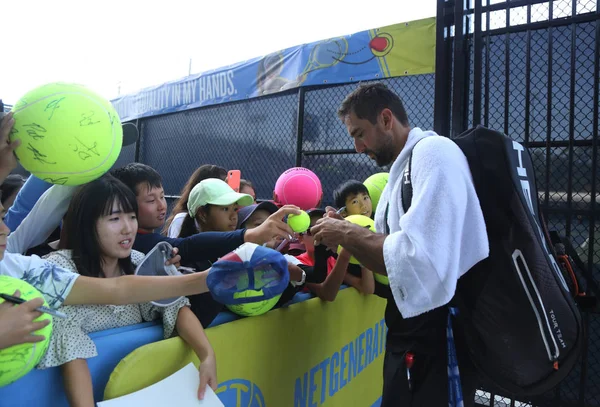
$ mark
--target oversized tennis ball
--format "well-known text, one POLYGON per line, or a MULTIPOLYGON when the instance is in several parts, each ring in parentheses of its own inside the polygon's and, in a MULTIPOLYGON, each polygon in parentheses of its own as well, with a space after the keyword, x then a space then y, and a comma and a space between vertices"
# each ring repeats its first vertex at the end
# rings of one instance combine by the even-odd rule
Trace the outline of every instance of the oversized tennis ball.
POLYGON ((294 232, 299 233, 304 233, 309 229, 310 225, 310 217, 305 211, 301 211, 299 215, 292 214, 288 215, 287 223, 294 232))
MULTIPOLYGON (((269 299, 250 303, 231 305, 225 305, 229 310, 241 316, 259 316, 271 310, 277 303, 281 295, 281 294, 269 299)), ((254 290, 248 290, 235 294, 234 297, 239 298, 258 297, 263 296, 262 290, 258 291, 254 290)))
POLYGON ((53 184, 70 185, 80 185, 97 179, 109 170, 117 159, 121 151, 123 134, 121 122, 117 113, 109 101, 81 85, 61 83, 52 83, 32 90, 19 99, 13 108, 15 124, 10 135, 11 141, 21 140, 21 145, 14 151, 23 167, 37 177, 53 184))
MULTIPOLYGON (((351 215, 347 217, 346 216, 345 220, 363 227, 368 228, 373 232, 375 232, 375 228, 374 221, 370 218, 366 216, 362 215, 351 215)), ((360 264, 356 258, 353 255, 350 259, 350 263, 355 264, 360 264)), ((339 246, 337 251, 338 255, 342 250, 342 246, 339 246)))
POLYGON ((308 210, 319 206, 323 194, 321 182, 317 175, 309 169, 301 167, 294 167, 283 172, 276 182, 274 193, 274 200, 278 203, 284 205, 288 204, 295 205, 304 210, 308 210))
POLYGON ((373 175, 367 178, 363 183, 366 187, 369 192, 372 204, 373 212, 376 212, 377 206, 384 188, 388 182, 389 174, 385 172, 381 172, 373 175))
MULTIPOLYGON (((45 340, 40 342, 19 344, 5 349, 0 350, 0 387, 7 385, 17 380, 25 375, 37 365, 47 350, 52 330, 52 322, 47 326, 35 332, 35 334, 44 336, 45 340)), ((20 291, 20 297, 26 300, 42 297, 39 291, 25 281, 8 276, 2 275, 0 278, 0 293, 13 295, 17 289, 20 291)), ((36 321, 47 320, 52 321, 52 317, 45 313, 36 319, 36 321)), ((0 304, 5 301, 0 297, 0 304)), ((49 305, 44 301, 44 307, 49 305)))

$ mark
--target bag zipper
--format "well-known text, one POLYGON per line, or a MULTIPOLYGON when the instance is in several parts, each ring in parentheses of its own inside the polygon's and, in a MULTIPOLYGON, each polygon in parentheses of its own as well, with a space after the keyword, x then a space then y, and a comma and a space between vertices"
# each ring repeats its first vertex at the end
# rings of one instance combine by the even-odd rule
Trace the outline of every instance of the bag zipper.
POLYGON ((531 305, 538 323, 539 330, 546 349, 549 361, 553 363, 554 368, 558 369, 558 359, 560 355, 560 350, 553 334, 541 296, 535 284, 527 263, 521 251, 516 248, 512 256, 514 265, 520 280, 531 305), (525 275, 524 274, 522 268, 519 263, 524 267, 525 275), (551 345, 555 349, 552 353, 551 345))

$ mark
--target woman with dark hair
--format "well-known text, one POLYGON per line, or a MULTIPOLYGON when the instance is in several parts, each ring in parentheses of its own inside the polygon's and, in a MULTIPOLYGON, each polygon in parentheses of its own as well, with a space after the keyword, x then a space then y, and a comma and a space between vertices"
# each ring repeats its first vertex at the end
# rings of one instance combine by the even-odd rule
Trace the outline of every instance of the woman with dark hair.
POLYGON ((196 169, 182 189, 181 194, 163 228, 163 234, 169 237, 175 238, 180 235, 181 227, 184 219, 188 211, 187 208, 190 194, 192 189, 204 179, 215 178, 225 181, 227 177, 227 170, 219 166, 215 165, 205 164, 196 169))
POLYGON ((7 210, 12 206, 20 189, 22 188, 26 180, 22 176, 18 174, 12 174, 7 176, 3 183, 0 185, 1 203, 3 207, 7 210))
MULTIPOLYGON (((201 362, 199 397, 203 396, 207 384, 216 389, 216 363, 214 353, 201 324, 189 308, 189 301, 183 297, 167 307, 159 307, 149 303, 116 306, 96 305, 63 306, 59 309, 69 316, 65 319, 55 319, 48 350, 38 367, 42 369, 61 365, 66 392, 71 406, 94 406, 92 384, 86 360, 97 355, 94 343, 87 334, 92 332, 125 326, 162 318, 165 338, 172 336, 175 330, 194 350, 201 362)), ((143 259, 143 254, 132 250, 137 230, 137 204, 135 195, 127 186, 112 176, 107 175, 80 188, 72 199, 64 223, 65 233, 60 245, 61 250, 50 254, 45 258, 50 262, 81 275, 96 278, 117 278, 121 276, 134 274, 135 268, 143 259)))

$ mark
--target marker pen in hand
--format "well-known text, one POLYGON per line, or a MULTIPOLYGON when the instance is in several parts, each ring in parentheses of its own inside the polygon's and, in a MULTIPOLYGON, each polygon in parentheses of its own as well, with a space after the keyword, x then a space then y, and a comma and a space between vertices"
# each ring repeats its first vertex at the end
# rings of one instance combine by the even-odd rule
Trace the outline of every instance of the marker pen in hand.
MULTIPOLYGON (((55 317, 62 318, 67 318, 67 315, 59 311, 53 310, 44 306, 36 308, 37 311, 51 315, 55 317)), ((24 299, 6 294, 0 293, 0 298, 4 299, 4 300, 18 305, 27 302, 24 299)))

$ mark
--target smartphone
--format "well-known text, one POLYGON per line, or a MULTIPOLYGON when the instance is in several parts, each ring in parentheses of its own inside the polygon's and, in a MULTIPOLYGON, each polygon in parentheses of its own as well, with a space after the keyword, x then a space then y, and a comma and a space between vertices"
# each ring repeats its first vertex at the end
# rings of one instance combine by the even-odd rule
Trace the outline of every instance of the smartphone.
POLYGON ((227 181, 228 185, 236 192, 240 192, 241 171, 239 170, 231 170, 228 172, 227 181))

